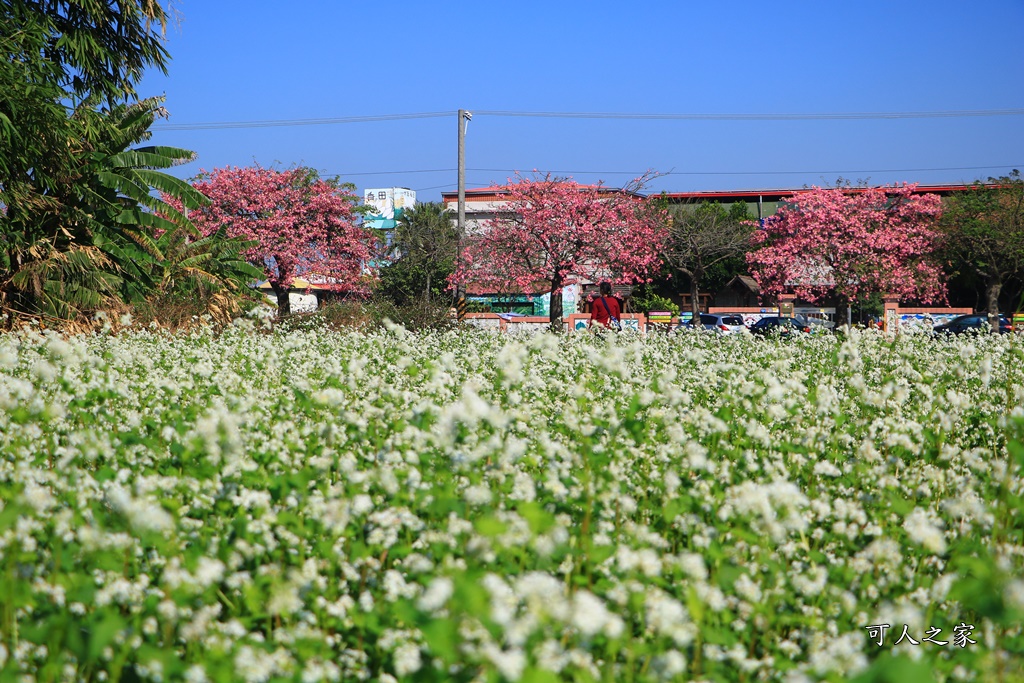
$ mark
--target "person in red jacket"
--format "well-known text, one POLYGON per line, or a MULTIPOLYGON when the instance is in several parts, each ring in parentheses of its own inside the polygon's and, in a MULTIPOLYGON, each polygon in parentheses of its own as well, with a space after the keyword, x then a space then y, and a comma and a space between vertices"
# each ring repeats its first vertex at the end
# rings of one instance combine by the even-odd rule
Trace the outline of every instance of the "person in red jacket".
POLYGON ((613 295, 610 282, 604 281, 599 284, 600 296, 593 300, 591 306, 591 315, 590 328, 594 327, 595 323, 609 329, 621 330, 621 301, 613 295))

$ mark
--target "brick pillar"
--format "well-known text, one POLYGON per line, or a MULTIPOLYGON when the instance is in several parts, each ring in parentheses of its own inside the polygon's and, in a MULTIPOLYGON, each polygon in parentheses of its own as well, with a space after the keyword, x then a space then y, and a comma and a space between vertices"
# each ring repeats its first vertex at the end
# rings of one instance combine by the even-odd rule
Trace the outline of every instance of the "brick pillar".
POLYGON ((882 323, 882 330, 889 334, 899 334, 899 302, 898 297, 890 294, 883 295, 884 307, 884 311, 882 323))
POLYGON ((780 317, 794 317, 794 306, 796 298, 796 294, 783 293, 778 296, 779 314, 780 317))

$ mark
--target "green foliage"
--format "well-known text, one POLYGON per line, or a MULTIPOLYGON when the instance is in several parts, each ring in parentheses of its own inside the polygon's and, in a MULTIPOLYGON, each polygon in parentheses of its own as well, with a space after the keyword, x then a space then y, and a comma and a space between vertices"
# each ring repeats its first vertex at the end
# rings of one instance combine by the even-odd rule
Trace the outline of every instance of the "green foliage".
POLYGON ((116 4, 95 0, 30 2, 26 0, 11 0, 0 7, 0 87, 0 210, 16 223, 23 212, 36 213, 44 209, 60 210, 60 197, 54 197, 54 189, 74 178, 83 154, 89 154, 88 141, 91 131, 71 114, 101 101, 113 106, 134 97, 134 84, 147 66, 164 70, 168 56, 162 45, 162 31, 168 18, 157 0, 134 0, 116 4))
POLYGON ((454 328, 457 324, 447 303, 420 299, 397 304, 389 298, 378 294, 367 299, 360 299, 328 301, 311 314, 298 314, 290 316, 283 322, 283 329, 315 330, 324 327, 335 331, 368 330, 381 330, 392 324, 400 325, 409 330, 445 330, 454 328))
MULTIPOLYGON (((1003 285, 1020 281, 1024 276, 1024 179, 1015 169, 1007 176, 992 178, 986 183, 976 182, 970 189, 952 194, 946 201, 941 224, 945 233, 945 255, 951 271, 968 276, 976 276, 978 282, 985 290, 984 305, 986 309, 998 309, 1003 285)), ((1013 297, 1004 297, 1004 301, 1012 302, 1013 297)))
POLYGON ((14 312, 68 319, 125 302, 138 304, 158 290, 162 296, 177 287, 195 287, 202 298, 224 288, 234 290, 253 275, 238 259, 239 244, 213 245, 214 240, 199 240, 188 219, 159 197, 175 197, 187 211, 201 206, 206 199, 184 182, 163 171, 194 159, 191 151, 164 146, 130 147, 147 139, 155 116, 164 115, 161 97, 134 102, 134 84, 147 66, 163 69, 168 56, 162 45, 162 31, 168 19, 159 2, 149 0, 113 3, 96 0, 31 2, 13 0, 0 9, 0 72, 0 223, 0 305, 14 312))
POLYGON ((170 57, 163 44, 164 34, 170 19, 159 0, 129 0, 115 3, 108 0, 7 0, 0 12, 0 35, 17 36, 24 31, 30 33, 31 47, 19 38, 21 50, 6 53, 15 61, 23 58, 33 69, 36 63, 45 61, 45 69, 65 96, 80 100, 92 96, 111 104, 135 96, 135 86, 147 68, 155 68, 164 73, 170 57))
POLYGON ((413 305, 418 301, 444 303, 451 304, 453 294, 447 288, 447 278, 453 272, 458 246, 458 231, 442 202, 418 204, 402 214, 399 218, 389 256, 390 262, 380 269, 378 291, 400 306, 413 305))
POLYGON ((188 150, 157 146, 127 149, 129 145, 147 138, 155 116, 161 112, 162 98, 154 98, 101 111, 87 104, 79 105, 68 122, 80 132, 80 149, 60 179, 41 189, 48 201, 44 203, 17 203, 8 210, 0 227, 7 240, 0 258, 0 282, 9 306, 65 319, 106 306, 117 299, 138 303, 158 286, 164 258, 157 235, 175 235, 179 229, 195 234, 187 218, 151 192, 155 189, 180 199, 186 208, 196 208, 207 200, 186 183, 159 170, 193 159, 188 150))
POLYGON ((673 316, 678 315, 680 311, 679 306, 668 298, 657 293, 655 287, 649 284, 646 284, 635 287, 630 298, 630 306, 633 311, 645 313, 652 311, 667 311, 671 312, 673 316))

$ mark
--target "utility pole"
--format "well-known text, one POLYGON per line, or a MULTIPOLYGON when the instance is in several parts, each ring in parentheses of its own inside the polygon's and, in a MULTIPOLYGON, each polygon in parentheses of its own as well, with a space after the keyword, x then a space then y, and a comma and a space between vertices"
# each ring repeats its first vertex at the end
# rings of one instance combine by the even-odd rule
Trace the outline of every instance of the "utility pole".
MULTIPOLYGON (((462 242, 465 236, 465 135, 468 122, 472 117, 472 113, 459 108, 458 113, 458 217, 457 221, 458 241, 457 267, 461 265, 462 242)), ((465 286, 461 282, 457 289, 457 299, 456 304, 457 316, 460 321, 465 318, 466 309, 465 286)))

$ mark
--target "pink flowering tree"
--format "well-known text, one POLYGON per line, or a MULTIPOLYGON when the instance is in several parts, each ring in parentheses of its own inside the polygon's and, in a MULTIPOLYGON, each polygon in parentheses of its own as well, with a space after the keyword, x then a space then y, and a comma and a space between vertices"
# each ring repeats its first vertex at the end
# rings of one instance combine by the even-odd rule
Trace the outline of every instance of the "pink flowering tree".
POLYGON ((202 173, 192 186, 211 200, 209 204, 189 213, 189 218, 204 235, 211 235, 223 227, 229 237, 240 237, 253 243, 244 255, 248 261, 262 270, 276 296, 280 316, 290 313, 288 290, 297 276, 338 292, 364 288, 362 270, 371 253, 373 238, 355 223, 357 198, 349 187, 321 179, 313 169, 301 167, 283 171, 258 167, 230 167, 202 173))
POLYGON ((470 284, 500 292, 550 292, 550 321, 553 329, 560 329, 563 312, 562 287, 582 281, 594 282, 604 279, 621 283, 644 281, 658 269, 660 248, 667 223, 663 212, 637 193, 646 179, 638 179, 623 189, 579 185, 570 179, 559 179, 548 176, 528 178, 518 176, 504 187, 506 202, 497 217, 485 223, 479 234, 469 235, 464 242, 460 262, 449 280, 451 284, 470 284))
POLYGON ((916 300, 926 303, 945 301, 945 289, 941 270, 932 259, 940 238, 935 224, 942 211, 939 197, 932 194, 914 195, 915 185, 856 189, 842 188, 828 189, 816 188, 796 194, 753 235, 754 250, 746 255, 753 276, 764 293, 770 296, 789 292, 814 303, 830 293, 842 297, 849 305, 874 293, 892 294, 903 300, 916 300))

